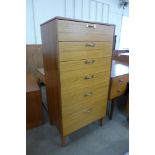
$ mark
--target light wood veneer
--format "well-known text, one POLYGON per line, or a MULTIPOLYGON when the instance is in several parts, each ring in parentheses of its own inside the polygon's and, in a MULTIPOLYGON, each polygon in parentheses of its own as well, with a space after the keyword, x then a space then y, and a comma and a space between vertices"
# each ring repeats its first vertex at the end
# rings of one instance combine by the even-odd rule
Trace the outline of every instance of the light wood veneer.
POLYGON ((100 124, 102 124, 102 119, 106 114, 106 110, 110 77, 111 68, 111 64, 113 41, 115 26, 108 24, 83 21, 60 17, 56 17, 46 22, 41 25, 41 29, 43 48, 43 57, 45 73, 45 78, 47 89, 48 106, 50 119, 51 123, 55 124, 58 128, 61 134, 62 145, 65 143, 64 137, 77 130, 97 120, 100 120, 100 124))

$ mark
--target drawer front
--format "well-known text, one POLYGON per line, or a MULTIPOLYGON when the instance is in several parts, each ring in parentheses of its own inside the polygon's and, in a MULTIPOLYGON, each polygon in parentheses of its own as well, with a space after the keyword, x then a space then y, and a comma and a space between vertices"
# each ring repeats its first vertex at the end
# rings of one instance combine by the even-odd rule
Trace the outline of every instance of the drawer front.
POLYGON ((128 75, 125 75, 120 77, 114 78, 112 79, 111 84, 110 99, 112 99, 125 93, 127 84, 129 80, 129 79, 128 75))
POLYGON ((112 42, 59 42, 59 57, 60 61, 80 60, 83 59, 97 58, 106 57, 111 57, 112 55, 112 42))
POLYGON ((110 94, 110 99, 112 99, 119 96, 124 94, 126 90, 126 84, 123 84, 119 86, 113 86, 110 94))
MULTIPOLYGON (((64 111, 65 112, 67 111, 71 113, 72 113, 74 109, 75 112, 78 108, 83 107, 84 109, 84 106, 97 102, 99 100, 107 99, 108 95, 108 86, 101 86, 99 83, 98 85, 90 87, 91 86, 78 88, 75 89, 71 89, 71 88, 65 91, 62 90, 61 93, 62 106, 64 111)), ((68 114, 67 113, 63 113, 66 114, 68 114)))
POLYGON ((112 42, 113 41, 114 27, 115 26, 110 26, 98 24, 84 23, 72 21, 59 20, 57 21, 58 41, 108 41, 112 42))
MULTIPOLYGON (((64 72, 73 71, 77 70, 77 72, 82 72, 82 73, 86 71, 94 73, 99 72, 107 71, 110 70, 111 62, 111 57, 107 57, 107 58, 89 59, 85 59, 77 61, 72 61, 60 62, 60 72, 64 72)), ((70 74, 72 73, 67 73, 70 74)))
POLYGON ((95 106, 90 106, 86 107, 83 109, 75 112, 70 115, 63 117, 63 134, 66 135, 83 127, 86 125, 103 117, 106 115, 106 108, 107 102, 104 100, 100 101, 99 100, 99 104, 98 102, 95 106))
POLYGON ((119 77, 113 78, 112 79, 112 85, 118 85, 125 84, 129 82, 129 76, 128 75, 124 75, 119 77))
POLYGON ((66 91, 70 89, 74 89, 86 87, 90 86, 90 87, 100 84, 102 86, 108 86, 109 84, 110 76, 109 78, 110 72, 110 71, 101 72, 89 71, 91 72, 83 70, 77 70, 79 71, 65 72, 61 72, 60 76, 61 84, 61 89, 64 91, 66 91))

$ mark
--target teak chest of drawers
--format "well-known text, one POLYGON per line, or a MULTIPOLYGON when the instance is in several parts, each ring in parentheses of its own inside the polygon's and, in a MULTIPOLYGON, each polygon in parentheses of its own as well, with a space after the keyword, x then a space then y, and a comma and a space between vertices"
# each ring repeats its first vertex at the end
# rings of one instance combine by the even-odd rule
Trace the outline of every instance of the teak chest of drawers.
POLYGON ((113 41, 115 26, 114 25, 99 23, 95 23, 59 17, 55 17, 41 25, 41 30, 43 50, 43 58, 45 73, 45 78, 47 89, 48 106, 49 112, 50 121, 57 126, 61 134, 61 138, 62 144, 66 143, 64 137, 96 120, 101 120, 106 114, 106 110, 108 94, 110 76, 113 41))

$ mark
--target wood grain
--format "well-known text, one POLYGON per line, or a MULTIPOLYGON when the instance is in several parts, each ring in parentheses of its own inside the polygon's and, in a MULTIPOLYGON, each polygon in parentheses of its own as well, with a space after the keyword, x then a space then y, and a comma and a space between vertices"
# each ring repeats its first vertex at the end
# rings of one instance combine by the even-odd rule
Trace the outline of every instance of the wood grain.
POLYGON ((84 70, 95 72, 101 72, 106 71, 110 69, 111 59, 111 57, 106 57, 108 58, 101 58, 95 59, 97 58, 90 59, 86 59, 74 61, 70 61, 60 62, 60 68, 61 72, 73 71, 77 70, 81 70, 86 71, 84 70))
POLYGON ((113 24, 106 23, 93 21, 88 20, 90 21, 76 19, 72 18, 64 17, 57 16, 53 18, 48 20, 40 25, 43 26, 44 24, 48 24, 48 23, 53 21, 56 20, 62 20, 73 21, 85 23, 99 24, 103 25, 103 24, 108 26, 112 26, 115 27, 115 25, 113 24))
POLYGON ((93 106, 86 107, 85 109, 77 111, 78 112, 74 113, 68 117, 64 117, 63 122, 63 126, 64 126, 63 130, 63 134, 66 135, 67 135, 79 129, 84 126, 105 116, 106 112, 106 101, 102 101, 104 100, 100 101, 100 103, 93 106))
POLYGON ((71 92, 70 90, 65 92, 63 90, 62 95, 62 112, 63 116, 69 115, 69 114, 73 113, 78 110, 81 110, 86 106, 97 104, 98 104, 99 101, 103 100, 107 100, 108 92, 107 93, 108 87, 100 86, 96 86, 98 87, 86 87, 82 89, 82 88, 75 89, 71 92))
POLYGON ((113 38, 115 29, 114 25, 99 23, 86 22, 75 21, 65 18, 55 18, 46 22, 41 25, 42 36, 44 64, 45 72, 45 78, 47 89, 48 104, 50 109, 49 113, 51 121, 55 123, 60 131, 61 135, 62 144, 66 143, 64 137, 71 133, 88 124, 92 122, 103 118, 106 113, 106 109, 110 77, 110 71, 112 52, 113 38), (85 26, 89 23, 88 27, 85 26))
POLYGON ((27 74, 26 81, 26 125, 27 129, 31 128, 36 127, 42 123, 43 121, 43 116, 41 106, 41 96, 40 92, 39 87, 38 87, 34 77, 33 78, 32 74, 27 74))
MULTIPOLYGON (((91 86, 99 84, 106 86, 108 86, 109 82, 110 66, 111 62, 111 58, 107 57, 109 58, 92 59, 96 61, 92 64, 85 64, 85 60, 78 61, 74 61, 60 62, 60 75, 61 85, 61 89, 65 91, 69 89, 70 87, 74 88, 81 87, 91 86), (86 79, 86 78, 90 78, 91 79, 86 79)), ((91 61, 93 60, 88 60, 91 61)))
POLYGON ((45 80, 47 92, 48 107, 49 115, 51 123, 54 123, 57 127, 59 130, 61 134, 62 130, 62 126, 61 107, 61 98, 60 89, 59 70, 57 46, 57 25, 56 21, 52 21, 54 22, 51 22, 46 25, 46 24, 41 26, 42 45, 43 49, 43 60, 44 64, 45 80))
POLYGON ((61 89, 65 90, 64 91, 70 88, 70 87, 75 88, 85 86, 85 87, 89 85, 89 86, 93 86, 99 84, 104 85, 102 86, 107 86, 109 83, 108 84, 109 80, 108 74, 109 76, 109 71, 103 72, 98 72, 98 73, 96 72, 82 71, 78 70, 80 71, 65 72, 61 73, 61 89), (89 78, 91 79, 85 79, 87 77, 91 77, 89 78), (92 77, 93 75, 93 78, 90 78, 92 77))
POLYGON ((112 26, 103 25, 99 24, 95 24, 96 28, 88 28, 85 26, 89 23, 82 23, 74 21, 60 20, 58 20, 58 41, 108 41, 112 42, 113 41, 113 37, 114 27, 112 26))
POLYGON ((27 72, 31 72, 33 75, 36 75, 37 72, 37 68, 43 67, 43 58, 42 49, 42 45, 38 44, 27 44, 26 47, 26 70, 27 72))
POLYGON ((59 51, 60 61, 65 61, 78 60, 85 59, 96 58, 107 57, 111 57, 112 55, 112 43, 110 42, 59 42, 59 51))
POLYGON ((120 76, 118 77, 112 78, 111 83, 110 100, 111 99, 112 99, 125 93, 127 84, 129 81, 129 76, 125 74, 125 75, 120 76))
POLYGON ((33 73, 27 73, 26 80, 26 92, 40 91, 38 90, 40 90, 38 85, 37 84, 36 80, 32 74, 33 73))

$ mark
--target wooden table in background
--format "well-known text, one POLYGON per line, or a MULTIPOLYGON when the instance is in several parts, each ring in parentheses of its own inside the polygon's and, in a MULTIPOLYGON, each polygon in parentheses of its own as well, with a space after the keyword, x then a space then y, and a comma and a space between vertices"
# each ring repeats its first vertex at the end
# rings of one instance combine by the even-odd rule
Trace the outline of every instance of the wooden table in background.
POLYGON ((43 116, 41 106, 41 96, 39 86, 37 84, 36 80, 31 73, 28 73, 26 77, 26 126, 27 128, 31 128, 35 127, 39 125, 43 122, 43 116))
POLYGON ((129 67, 128 63, 123 62, 114 60, 112 62, 111 76, 110 83, 109 95, 110 105, 111 103, 109 113, 109 119, 112 119, 113 110, 114 106, 114 102, 113 102, 115 98, 120 96, 124 94, 125 93, 127 89, 127 85, 129 82, 129 67))

